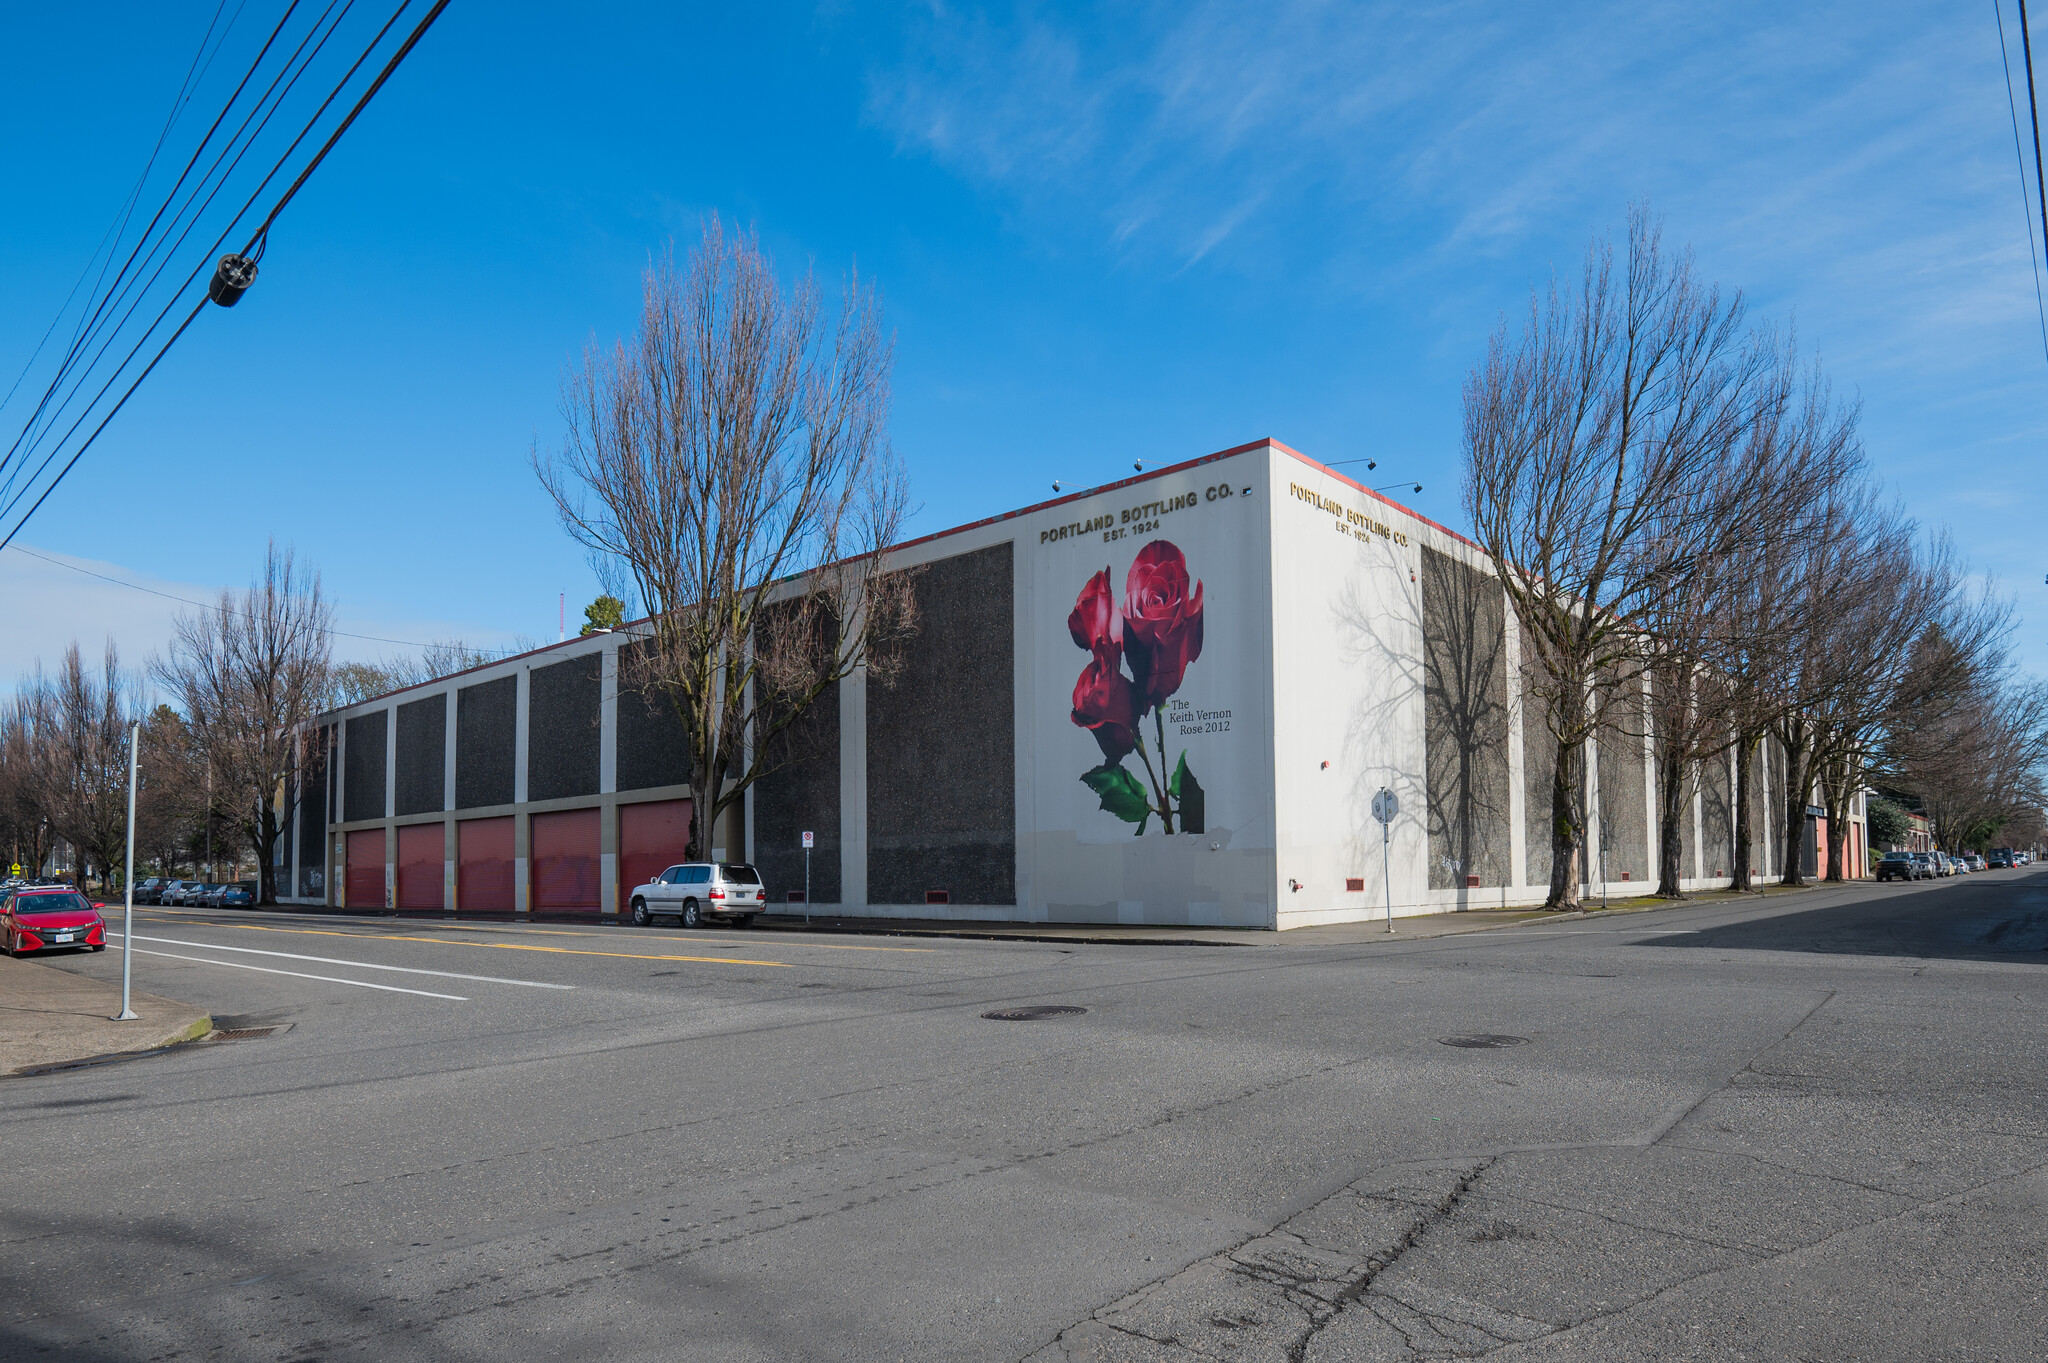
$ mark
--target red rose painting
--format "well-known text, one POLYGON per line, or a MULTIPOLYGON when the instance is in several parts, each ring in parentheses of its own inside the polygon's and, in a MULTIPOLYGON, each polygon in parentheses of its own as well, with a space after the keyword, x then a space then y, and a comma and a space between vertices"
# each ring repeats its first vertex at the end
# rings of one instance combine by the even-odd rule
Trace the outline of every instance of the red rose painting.
POLYGON ((1169 541, 1152 541, 1140 551, 1128 574, 1122 610, 1125 647, 1142 705, 1155 708, 1179 689, 1188 664, 1200 657, 1203 639, 1202 587, 1198 581, 1191 586, 1184 554, 1169 541))
POLYGON ((1188 667, 1201 656, 1203 637, 1203 588, 1191 579, 1183 552, 1169 541, 1155 540, 1142 547, 1126 576, 1122 602, 1116 601, 1108 568, 1092 576, 1083 587, 1067 622, 1074 643, 1092 654, 1073 692, 1072 720, 1095 736, 1105 761, 1080 777, 1101 800, 1101 808, 1144 832, 1155 813, 1164 833, 1205 831, 1205 797, 1182 752, 1175 768, 1167 771, 1164 702, 1180 689, 1188 667), (1158 762, 1146 742, 1142 722, 1148 710, 1153 718, 1158 762), (1145 781, 1124 766, 1121 759, 1135 751, 1144 765, 1145 781))

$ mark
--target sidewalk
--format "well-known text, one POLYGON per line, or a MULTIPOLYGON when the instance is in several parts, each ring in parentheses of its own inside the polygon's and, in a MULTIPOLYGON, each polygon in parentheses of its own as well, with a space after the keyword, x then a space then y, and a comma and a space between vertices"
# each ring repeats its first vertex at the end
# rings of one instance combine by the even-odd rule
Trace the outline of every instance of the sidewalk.
POLYGON ((212 1029, 212 1019, 205 1011, 177 1001, 140 993, 131 993, 132 1009, 142 1016, 138 1021, 116 1022, 111 1020, 120 1010, 120 987, 50 966, 0 955, 0 1075, 121 1052, 147 1050, 204 1036, 212 1029))
POLYGON ((936 919, 817 916, 807 924, 801 915, 762 915, 749 925, 749 931, 789 931, 1065 943, 1241 947, 1324 946, 1454 935, 1567 916, 1535 910, 1493 910, 1396 917, 1391 935, 1384 920, 1290 929, 1282 933, 1264 929, 1143 925, 960 921, 936 919))
POLYGON ((914 936, 1063 943, 1266 947, 1350 945, 1440 937, 1552 921, 1615 917, 1676 907, 1759 901, 1762 897, 1801 893, 1815 886, 1772 887, 1742 895, 1723 890, 1694 892, 1682 900, 1663 900, 1648 896, 1611 900, 1605 908, 1596 897, 1575 912, 1561 913, 1533 909, 1481 910, 1395 917, 1391 934, 1384 919, 1273 931, 1258 929, 1021 922, 977 922, 937 919, 819 916, 806 923, 801 914, 763 914, 750 925, 751 930, 914 936))

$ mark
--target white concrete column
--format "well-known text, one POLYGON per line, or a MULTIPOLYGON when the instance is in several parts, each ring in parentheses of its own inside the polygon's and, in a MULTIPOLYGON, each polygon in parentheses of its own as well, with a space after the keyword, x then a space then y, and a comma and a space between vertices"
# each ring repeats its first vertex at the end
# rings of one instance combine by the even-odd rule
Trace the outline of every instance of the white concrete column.
POLYGON ((444 752, 444 811, 453 811, 456 807, 456 770, 458 714, 457 699, 457 688, 451 685, 445 695, 446 706, 444 752))
MULTIPOLYGON (((1648 869, 1648 879, 1655 883, 1660 877, 1659 848, 1659 801, 1657 793, 1655 737, 1651 723, 1645 722, 1642 743, 1643 792, 1645 813, 1646 865, 1648 869)), ((1641 680, 1643 712, 1646 718, 1652 715, 1652 685, 1646 674, 1641 680)))
POLYGON ((1506 884, 1515 889, 1527 889, 1527 834, 1526 830, 1527 800, 1524 726, 1525 710, 1522 681, 1519 621, 1503 590, 1505 675, 1508 707, 1509 837, 1510 869, 1506 884))
POLYGON ((601 732, 600 777, 600 794, 614 794, 617 788, 617 745, 619 689, 619 666, 618 635, 612 635, 606 641, 600 655, 600 728, 601 732))
MULTIPOLYGON (((515 723, 515 804, 524 805, 529 799, 527 774, 529 739, 529 715, 531 684, 531 667, 523 666, 516 674, 515 723)), ((523 916, 530 912, 530 826, 526 811, 515 812, 515 853, 514 862, 515 884, 515 914, 523 916)))
POLYGON ((849 913, 865 913, 868 901, 867 862, 866 759, 866 669, 858 668, 840 683, 841 816, 840 820, 842 908, 849 913))
POLYGON ((382 812, 386 853, 385 908, 395 907, 396 891, 396 833, 393 821, 396 803, 397 730, 397 708, 394 704, 384 710, 386 720, 385 759, 386 772, 382 812))
POLYGON ((395 812, 397 749, 397 719, 396 706, 385 708, 383 713, 386 719, 385 760, 386 771, 381 815, 388 820, 395 812))

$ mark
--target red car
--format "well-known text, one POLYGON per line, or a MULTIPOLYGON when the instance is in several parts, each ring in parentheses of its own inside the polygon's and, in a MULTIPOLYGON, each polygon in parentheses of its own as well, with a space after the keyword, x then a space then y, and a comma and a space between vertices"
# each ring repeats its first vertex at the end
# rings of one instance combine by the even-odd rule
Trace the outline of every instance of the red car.
POLYGON ((0 902, 0 942, 11 957, 59 948, 74 948, 101 951, 105 949, 105 923, 95 906, 75 889, 59 886, 25 887, 8 892, 0 902))

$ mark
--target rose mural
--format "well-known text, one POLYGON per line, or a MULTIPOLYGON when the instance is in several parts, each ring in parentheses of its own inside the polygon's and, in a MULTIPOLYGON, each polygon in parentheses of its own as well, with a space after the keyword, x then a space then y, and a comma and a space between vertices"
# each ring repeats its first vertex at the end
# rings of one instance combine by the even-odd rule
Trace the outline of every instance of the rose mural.
POLYGON ((1152 815, 1159 816, 1162 833, 1205 831, 1204 791, 1188 767, 1184 748, 1171 772, 1166 769, 1165 702, 1180 689, 1188 666, 1201 656, 1203 637, 1202 583, 1191 581, 1183 551, 1167 540, 1155 540, 1142 547, 1127 574, 1122 602, 1117 601, 1108 568, 1092 576, 1080 592, 1068 622, 1074 643, 1092 655, 1073 689, 1072 720, 1094 736, 1104 760, 1079 778, 1099 797, 1102 809, 1145 833, 1152 815), (1158 756, 1146 743, 1143 720, 1151 713, 1158 756), (1134 752, 1145 771, 1143 781, 1123 763, 1134 752))

